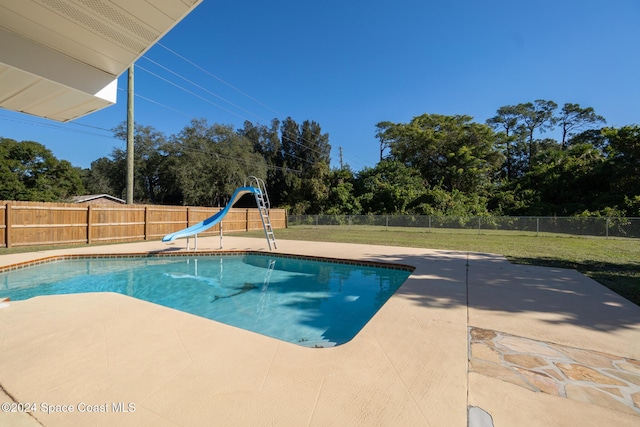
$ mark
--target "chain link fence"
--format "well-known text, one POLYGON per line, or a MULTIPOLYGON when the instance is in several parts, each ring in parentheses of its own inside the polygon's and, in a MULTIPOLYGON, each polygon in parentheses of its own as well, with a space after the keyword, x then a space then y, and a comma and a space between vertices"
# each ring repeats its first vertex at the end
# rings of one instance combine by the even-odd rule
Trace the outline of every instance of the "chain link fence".
POLYGON ((640 238, 640 218, 612 217, 501 217, 493 216, 469 217, 405 215, 291 215, 288 218, 288 226, 374 226, 387 228, 400 227, 420 228, 429 231, 462 230, 476 231, 480 234, 495 231, 503 231, 522 232, 538 235, 543 233, 548 234, 560 234, 584 236, 640 238))

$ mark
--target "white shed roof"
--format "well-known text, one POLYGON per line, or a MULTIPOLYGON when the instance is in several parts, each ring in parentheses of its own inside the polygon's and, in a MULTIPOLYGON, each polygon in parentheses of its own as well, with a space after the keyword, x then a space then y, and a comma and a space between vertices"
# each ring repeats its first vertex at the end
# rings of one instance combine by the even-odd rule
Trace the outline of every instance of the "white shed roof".
POLYGON ((203 0, 0 0, 0 107, 64 122, 77 118, 116 103, 117 78, 122 73, 203 0))

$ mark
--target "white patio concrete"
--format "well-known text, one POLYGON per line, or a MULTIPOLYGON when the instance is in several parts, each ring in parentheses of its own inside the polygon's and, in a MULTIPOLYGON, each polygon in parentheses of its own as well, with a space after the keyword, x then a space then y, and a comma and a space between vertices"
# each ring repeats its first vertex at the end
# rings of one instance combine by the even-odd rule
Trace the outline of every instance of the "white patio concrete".
MULTIPOLYGON (((490 414, 495 426, 638 426, 640 415, 531 390, 472 369, 469 373, 469 327, 476 327, 596 351, 603 351, 636 360, 640 359, 640 308, 574 271, 512 265, 500 256, 396 247, 289 241, 279 241, 277 253, 401 263, 415 266, 415 272, 353 340, 341 346, 321 349, 305 348, 118 294, 89 294, 39 297, 11 303, 0 311, 0 401, 38 404, 32 414, 0 413, 0 425, 87 426, 309 425, 466 426, 468 406, 478 407, 490 414), (50 405, 68 405, 74 412, 44 413, 50 405)), ((158 251, 183 251, 184 243, 147 242, 0 256, 0 267, 60 254, 139 253, 158 251)), ((224 250, 268 251, 266 240, 225 236, 224 250)), ((198 250, 217 250, 220 244, 217 238, 199 239, 198 250)))

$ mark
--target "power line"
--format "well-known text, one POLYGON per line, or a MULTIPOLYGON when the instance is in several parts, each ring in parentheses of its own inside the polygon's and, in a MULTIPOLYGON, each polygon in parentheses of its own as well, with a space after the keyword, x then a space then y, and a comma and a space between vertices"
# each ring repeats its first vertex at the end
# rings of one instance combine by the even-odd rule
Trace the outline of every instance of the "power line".
MULTIPOLYGON (((149 98, 136 94, 135 96, 157 105, 171 110, 189 117, 196 118, 195 116, 189 114, 173 108, 149 98)), ((218 153, 213 153, 203 150, 199 150, 189 147, 182 145, 182 148, 193 151, 198 151, 207 154, 219 156, 238 161, 247 163, 247 161, 243 159, 229 156, 225 156, 218 153)), ((292 172, 297 173, 302 173, 302 171, 294 169, 272 165, 266 164, 267 168, 272 169, 292 172)), ((289 153, 282 153, 285 155, 296 158, 304 162, 311 163, 310 161, 301 158, 289 153)), ((239 137, 248 140, 245 136, 237 133, 234 133, 239 137)), ((120 91, 125 89, 119 88, 120 91)))
MULTIPOLYGON (((223 158, 240 162, 251 165, 257 165, 261 166, 263 165, 252 161, 227 155, 193 147, 189 147, 176 141, 171 143, 173 145, 180 145, 181 150, 185 151, 189 151, 196 152, 213 156, 217 158, 223 158)), ((271 169, 284 171, 296 173, 302 173, 303 171, 295 169, 273 165, 265 163, 264 165, 267 169, 271 169)))
MULTIPOLYGON (((64 125, 60 125, 51 123, 42 123, 21 119, 16 119, 5 117, 0 117, 0 119, 11 121, 20 122, 35 126, 47 127, 59 129, 67 132, 92 135, 116 140, 120 140, 112 134, 110 136, 68 128, 64 125)), ((159 79, 228 112, 246 120, 248 119, 213 102, 185 88, 138 65, 137 67, 159 79)), ((162 65, 145 57, 149 61, 206 92, 266 122, 266 120, 257 115, 234 104, 186 78, 162 65)), ((282 135, 286 137, 292 142, 307 149, 324 155, 320 150, 306 146, 298 141, 298 139, 306 141, 301 135, 293 135, 281 128, 282 135)), ((195 118, 195 116, 161 103, 157 101, 136 93, 135 96, 157 105, 188 117, 195 118)), ((278 113, 214 75, 208 72, 211 76, 277 114, 278 113)), ((113 129, 109 129, 82 123, 74 122, 69 124, 113 133, 113 129)), ((297 173, 302 173, 302 171, 290 168, 266 164, 267 168, 297 173)), ((210 154, 245 163, 251 163, 244 159, 204 151, 200 151, 206 154, 210 154)), ((309 159, 304 159, 291 153, 282 151, 283 155, 297 159, 304 163, 313 164, 309 159)), ((194 66, 206 72, 206 70, 192 62, 171 51, 179 57, 194 66)), ((245 135, 241 135, 236 132, 236 135, 246 139, 245 135)), ((125 91, 121 87, 117 89, 125 91)))
POLYGON ((356 164, 360 164, 363 167, 367 167, 367 165, 365 161, 357 156, 353 156, 353 158, 350 154, 349 156, 343 155, 346 160, 347 160, 346 164, 352 164, 354 160, 356 164))
MULTIPOLYGON (((266 122, 267 120, 229 101, 178 73, 163 65, 145 56, 145 59, 168 72, 180 78, 211 95, 212 95, 237 108, 266 122)), ((176 87, 225 111, 250 122, 248 118, 234 112, 202 96, 197 94, 170 80, 152 72, 137 64, 137 67, 159 79, 176 87)), ((165 46, 158 43, 162 47, 169 51, 184 61, 209 75, 214 78, 275 113, 280 114, 259 101, 211 73, 207 70, 170 49, 165 46)), ((308 143, 312 143, 307 140, 300 134, 295 135, 281 128, 282 136, 294 143, 308 150, 324 156, 324 152, 318 149, 310 147, 300 142, 300 140, 308 143)), ((153 103, 178 112, 187 116, 187 114, 148 98, 143 98, 153 103)), ((301 158, 290 153, 283 152, 284 154, 310 164, 312 163, 310 160, 301 158)))
MULTIPOLYGON (((175 112, 187 116, 185 117, 196 118, 196 116, 184 112, 151 99, 136 93, 134 96, 159 106, 170 110, 175 112)), ((119 89, 119 90, 124 91, 124 89, 120 88, 119 89)))
MULTIPOLYGON (((146 72, 178 88, 207 102, 241 118, 250 121, 248 118, 241 116, 199 95, 192 92, 187 89, 146 69, 138 65, 137 67, 146 72)), ((298 139, 305 140, 301 135, 294 135, 295 139, 291 137, 292 133, 282 130, 282 134, 287 137, 290 141, 311 151, 324 155, 322 151, 305 145, 299 142, 298 139)), ((160 103, 151 99, 143 97, 137 94, 135 95, 155 104, 190 117, 195 117, 193 116, 160 103)), ((304 159, 289 153, 285 153, 285 155, 296 158, 304 162, 311 164, 311 160, 304 159)))
MULTIPOLYGON (((282 115, 268 106, 215 75, 199 65, 161 44, 162 43, 156 43, 190 65, 198 69, 260 105, 265 108, 276 114, 280 118, 282 115)), ((267 123, 268 121, 260 116, 234 104, 233 103, 193 82, 180 74, 152 60, 145 56, 144 58, 160 67, 210 94, 259 119, 267 123)), ((250 121, 248 118, 232 112, 227 109, 216 104, 188 90, 143 68, 142 69, 167 82, 186 91, 186 92, 196 96, 232 114, 245 120, 250 121)), ((310 144, 312 143, 301 136, 303 135, 295 135, 296 139, 292 138, 289 132, 288 138, 296 144, 311 151, 324 155, 322 151, 308 146, 301 143, 298 139, 310 144)), ((283 130, 283 135, 286 135, 283 130)))
MULTIPOLYGON (((16 122, 26 124, 33 126, 44 127, 58 129, 67 132, 73 133, 90 135, 104 138, 113 139, 118 139, 111 135, 111 136, 69 128, 62 125, 51 123, 41 123, 36 121, 30 120, 5 117, 0 116, 1 120, 16 122)), ((75 124, 88 127, 111 132, 112 131, 107 129, 76 123, 75 124)))
MULTIPOLYGON (((121 140, 113 135, 105 135, 68 128, 63 125, 51 123, 40 123, 34 120, 20 119, 0 116, 2 120, 24 123, 29 125, 59 129, 67 132, 97 136, 114 140, 121 140)), ((189 114, 166 105, 144 96, 137 94, 135 96, 157 105, 188 117, 195 118, 195 116, 189 114)), ((244 159, 224 155, 217 153, 213 153, 203 150, 197 150, 193 148, 183 146, 182 148, 187 150, 198 151, 207 154, 214 155, 241 162, 248 163, 248 161, 244 159)), ((296 173, 302 173, 302 171, 295 169, 273 165, 266 164, 266 168, 296 173)), ((74 122, 69 124, 91 128, 113 133, 114 130, 86 124, 74 122)), ((297 159, 303 162, 311 164, 311 161, 283 151, 283 155, 297 159)), ((240 137, 247 139, 245 136, 235 133, 240 137)), ((125 90, 120 87, 119 90, 125 90)))
POLYGON ((236 113, 214 102, 191 91, 169 80, 150 71, 139 65, 136 65, 136 67, 154 76, 155 77, 180 89, 219 108, 242 119, 248 120, 249 119, 236 113))
MULTIPOLYGON (((41 123, 34 121, 4 117, 0 117, 4 120, 25 123, 31 125, 59 129, 68 132, 96 136, 115 140, 119 140, 113 135, 106 135, 69 128, 64 126, 73 125, 113 133, 113 129, 109 129, 77 122, 61 125, 50 123, 41 123)), ((273 109, 200 66, 158 42, 157 44, 179 58, 263 107, 279 116, 283 116, 273 109)), ((206 89, 176 72, 145 56, 144 58, 157 66, 195 86, 199 89, 265 122, 269 122, 258 115, 247 110, 206 89)), ((218 104, 140 66, 136 65, 140 69, 171 85, 242 119, 249 121, 249 119, 218 104)), ((300 134, 294 134, 280 127, 282 138, 286 138, 291 142, 310 151, 325 155, 323 151, 308 146, 299 141, 311 143, 300 134)), ((159 106, 191 118, 195 118, 195 116, 136 93, 135 96, 159 106)), ((313 163, 309 159, 305 159, 283 150, 282 154, 309 164, 313 163)), ((274 168, 300 173, 302 171, 274 166, 274 168)))
MULTIPOLYGON (((136 94, 136 96, 141 98, 147 101, 155 104, 160 106, 190 117, 195 118, 195 116, 185 113, 179 110, 173 108, 141 95, 136 94)), ((309 164, 313 164, 310 160, 299 157, 289 153, 283 151, 283 154, 286 156, 292 157, 309 164)), ((282 170, 288 170, 299 173, 300 171, 288 168, 284 168, 276 167, 282 170)), ((245 139, 248 139, 244 135, 238 134, 236 131, 236 135, 237 135, 245 139)), ((120 91, 125 89, 119 88, 120 91)), ((235 159, 238 160, 243 160, 241 159, 235 159)), ((167 79, 162 79, 165 80, 167 79)))
MULTIPOLYGON (((312 164, 310 160, 302 158, 286 152, 282 151, 283 155, 295 158, 305 163, 312 164)), ((175 111, 186 115, 186 113, 182 113, 181 111, 173 109, 163 104, 161 104, 153 100, 141 96, 141 98, 158 105, 167 108, 171 109, 175 111)), ((293 169, 274 166, 272 167, 278 170, 289 171, 300 173, 301 171, 293 169)), ((235 134, 240 137, 247 140, 252 143, 254 142, 250 140, 245 136, 240 134, 236 132, 235 134)), ((206 154, 213 154, 211 153, 202 151, 206 154)), ((243 160, 237 158, 235 160, 243 160)), ((194 118, 196 116, 191 116, 194 118)))
POLYGON ((108 129, 97 126, 81 123, 75 121, 73 122, 69 122, 69 125, 74 125, 81 126, 94 129, 100 130, 108 132, 112 132, 112 129, 108 129))
POLYGON ((219 95, 201 86, 190 80, 178 73, 162 65, 157 62, 152 60, 146 56, 143 56, 143 58, 159 67, 172 74, 182 79, 196 87, 213 96, 244 112, 254 116, 261 120, 266 122, 266 119, 263 118, 239 106, 219 95))
POLYGON ((219 81, 234 90, 272 112, 277 116, 281 116, 283 115, 251 96, 222 79, 204 68, 198 65, 181 55, 177 53, 159 42, 156 44, 158 45, 176 56, 191 65, 215 79, 219 81))

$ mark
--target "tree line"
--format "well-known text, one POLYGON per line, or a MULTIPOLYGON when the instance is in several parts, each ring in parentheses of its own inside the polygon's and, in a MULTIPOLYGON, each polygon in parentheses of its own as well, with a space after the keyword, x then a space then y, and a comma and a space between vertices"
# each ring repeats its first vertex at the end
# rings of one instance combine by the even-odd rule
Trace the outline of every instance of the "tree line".
MULTIPOLYGON (((596 114, 593 108, 567 103, 560 107, 553 101, 537 100, 532 102, 500 107, 494 116, 481 123, 466 115, 423 114, 406 123, 380 122, 375 125, 380 161, 374 166, 355 172, 347 165, 331 169, 329 136, 316 121, 273 120, 268 124, 255 124, 247 120, 240 129, 199 119, 192 121, 176 135, 168 136, 149 126, 135 125, 135 201, 143 203, 224 206, 232 193, 250 174, 265 178, 273 206, 287 208, 291 214, 392 214, 469 215, 587 215, 640 216, 640 126, 630 125, 618 128, 606 127, 605 118, 596 114), (558 139, 543 136, 555 130, 558 139)), ((126 183, 126 152, 115 148, 110 156, 96 159, 88 169, 73 168, 67 161, 58 161, 45 148, 34 142, 18 142, 3 138, 0 142, 0 198, 23 200, 61 200, 79 193, 124 195, 126 183)), ((126 140, 126 126, 122 124, 113 130, 116 137, 126 140)))

